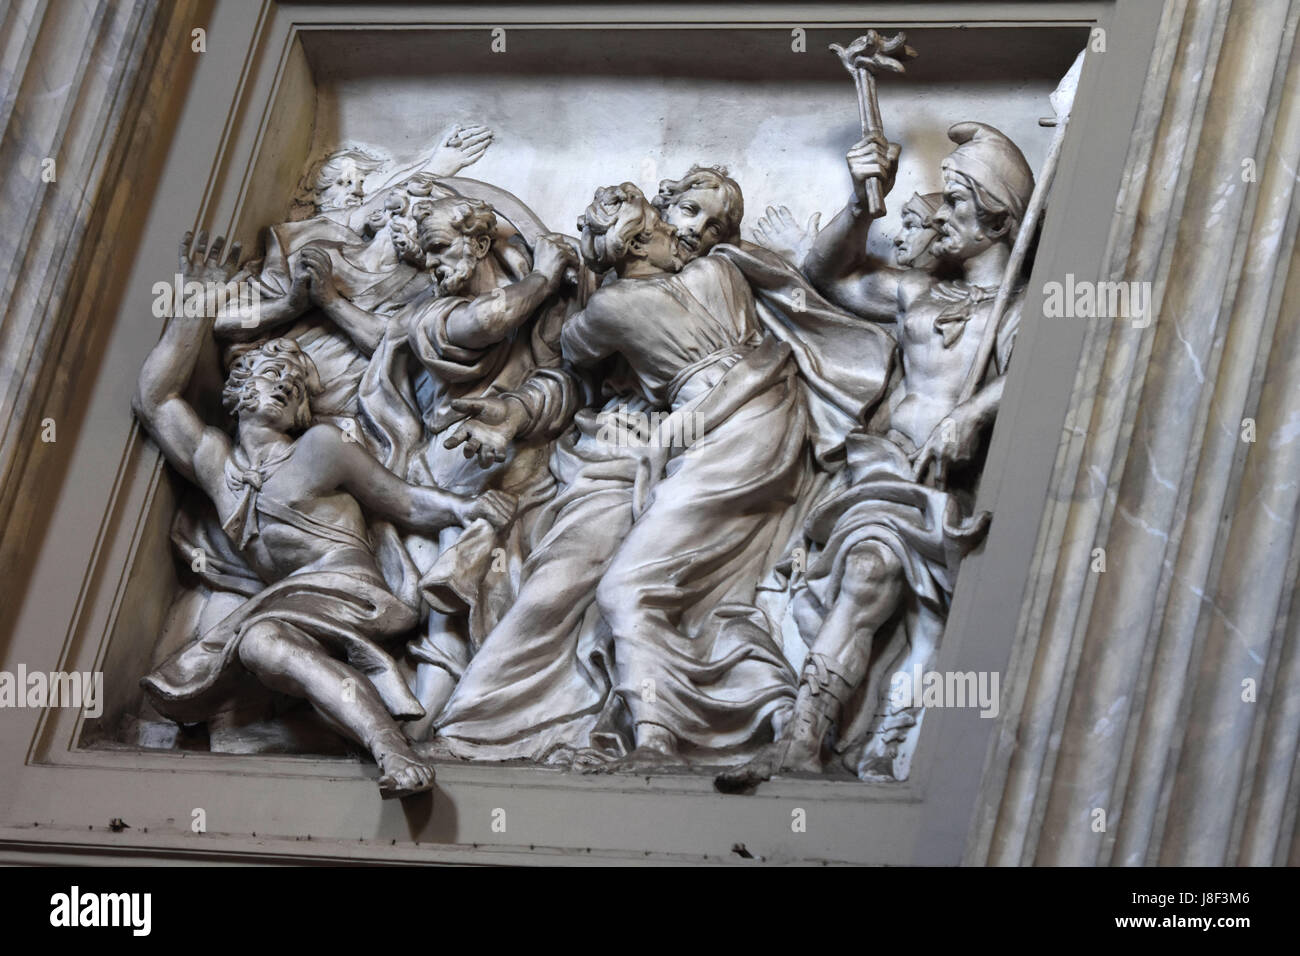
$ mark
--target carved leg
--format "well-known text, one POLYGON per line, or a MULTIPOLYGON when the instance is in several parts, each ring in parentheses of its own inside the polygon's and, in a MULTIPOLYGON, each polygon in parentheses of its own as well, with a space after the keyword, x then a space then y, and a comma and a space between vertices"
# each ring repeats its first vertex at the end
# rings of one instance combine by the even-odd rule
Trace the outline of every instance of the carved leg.
POLYGON ((820 773, 823 769, 821 754, 823 740, 839 716, 843 703, 852 689, 839 677, 827 671, 822 661, 810 657, 802 676, 794 710, 779 739, 765 746, 747 763, 719 774, 715 779, 715 789, 728 793, 742 793, 750 791, 760 783, 780 773, 820 773))
POLYGON ((328 722, 370 751, 382 771, 379 784, 385 795, 404 795, 431 788, 434 770, 411 747, 369 681, 341 661, 335 659, 295 628, 265 620, 250 627, 241 639, 239 650, 241 663, 271 689, 309 701, 328 722))
POLYGON ((795 708, 783 735, 786 745, 777 772, 792 772, 819 773, 823 771, 822 744, 831 727, 839 718, 843 705, 852 689, 844 679, 826 669, 825 662, 819 656, 810 656, 803 673, 795 708))
POLYGON ((432 735, 433 722, 440 713, 456 688, 457 678, 443 667, 419 661, 416 665, 411 691, 425 709, 425 717, 402 723, 402 729, 412 741, 427 741, 432 735))
POLYGON ((802 676, 795 710, 778 740, 764 748, 747 763, 717 775, 714 786, 723 793, 744 793, 779 773, 823 772, 822 746, 830 727, 838 720, 843 705, 866 675, 874 635, 897 609, 904 583, 901 563, 891 550, 875 540, 860 543, 846 557, 846 568, 840 592, 813 645, 802 676))

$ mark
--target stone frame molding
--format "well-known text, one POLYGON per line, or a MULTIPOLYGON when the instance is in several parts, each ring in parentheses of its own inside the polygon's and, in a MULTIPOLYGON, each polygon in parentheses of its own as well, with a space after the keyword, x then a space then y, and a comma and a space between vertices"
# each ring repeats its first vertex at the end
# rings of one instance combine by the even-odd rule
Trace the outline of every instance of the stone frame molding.
MULTIPOLYGON (((1082 26, 1104 29, 1107 52, 1087 59, 1025 311, 1041 316, 1044 282, 1064 276, 1153 282, 1155 321, 1145 331, 1111 319, 1025 323, 979 496, 996 517, 987 542, 963 567, 938 668, 1004 672, 1002 716, 942 710, 928 719, 909 782, 890 786, 811 780, 777 780, 750 798, 721 797, 706 777, 585 778, 540 768, 442 765, 433 801, 378 802, 368 768, 353 760, 83 749, 81 717, 71 712, 7 712, 1 737, 0 860, 156 859, 273 861, 514 862, 611 860, 701 862, 769 861, 947 864, 1296 862, 1294 757, 1300 728, 1300 656, 1290 616, 1298 494, 1285 487, 1290 447, 1237 442, 1228 426, 1251 414, 1280 435, 1300 396, 1293 384, 1300 269, 1291 270, 1300 121, 1294 40, 1300 3, 1155 0, 1142 3, 948 3, 792 6, 701 4, 671 11, 682 28, 1082 26), (1270 663, 1259 679, 1261 720, 1227 703, 1253 654, 1270 663), (1228 188, 1246 156, 1258 157, 1258 182, 1228 188), (192 809, 207 808, 208 833, 191 832, 192 809), (1094 547, 1106 548, 1107 573, 1089 570, 1094 547), (1088 826, 1096 806, 1108 811, 1109 829, 1088 826), (506 833, 491 828, 495 808, 508 810, 506 833), (806 832, 791 831, 792 811, 806 812, 806 832)), ((294 39, 301 31, 356 28, 571 29, 664 27, 662 8, 602 4, 567 25, 559 9, 422 6, 283 3, 101 3, 87 25, 57 2, 10 6, 15 39, 1 51, 12 68, 0 162, 27 171, 42 152, 84 157, 25 205, 4 206, 8 300, 0 317, 0 392, 7 429, 0 436, 0 563, 10 615, 0 625, 3 667, 101 670, 111 634, 143 606, 130 571, 175 501, 158 455, 126 415, 134 370, 157 336, 156 324, 125 319, 175 254, 169 237, 195 222, 251 240, 249 192, 273 163, 262 148, 268 136, 300 136, 274 106, 295 78, 294 39), (80 42, 97 68, 69 78, 60 127, 39 138, 23 119, 43 92, 32 68, 80 42), (208 170, 201 196, 173 171, 189 163, 208 170), (213 39, 203 57, 188 56, 190 31, 201 25, 213 39), (59 441, 40 443, 41 421, 59 422, 59 441)))

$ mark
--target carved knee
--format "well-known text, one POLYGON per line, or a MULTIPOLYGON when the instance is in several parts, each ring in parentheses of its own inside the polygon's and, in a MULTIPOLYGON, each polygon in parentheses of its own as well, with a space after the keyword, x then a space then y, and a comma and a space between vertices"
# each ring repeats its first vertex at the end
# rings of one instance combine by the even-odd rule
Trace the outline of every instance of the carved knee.
POLYGON ((854 601, 865 601, 889 588, 902 572, 902 563, 892 549, 878 540, 868 540, 854 546, 846 557, 844 573, 841 589, 844 597, 854 601))
POLYGON ((257 674, 283 674, 288 670, 295 650, 291 642, 285 639, 282 629, 270 622, 264 621, 253 625, 245 631, 240 640, 239 653, 241 663, 251 671, 257 674))
POLYGON ((606 622, 615 634, 625 633, 634 626, 640 602, 641 589, 616 565, 611 567, 599 583, 596 590, 596 598, 597 604, 606 622))

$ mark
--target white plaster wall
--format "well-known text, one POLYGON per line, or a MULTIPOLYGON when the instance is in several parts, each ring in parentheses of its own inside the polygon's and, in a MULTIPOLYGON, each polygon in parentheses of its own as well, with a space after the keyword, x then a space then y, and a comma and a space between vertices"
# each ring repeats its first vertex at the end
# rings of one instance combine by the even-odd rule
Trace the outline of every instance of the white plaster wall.
MULTIPOLYGON (((842 154, 861 137, 853 82, 825 44, 852 40, 855 30, 811 32, 804 55, 790 52, 790 34, 779 31, 684 31, 668 45, 659 31, 551 31, 511 32, 506 53, 491 55, 486 30, 426 36, 422 50, 385 37, 356 41, 346 51, 305 40, 318 90, 313 149, 348 139, 383 146, 402 160, 412 159, 451 122, 482 122, 497 131, 489 152, 464 174, 509 189, 530 205, 551 228, 569 233, 596 187, 629 179, 652 194, 660 178, 681 176, 694 161, 727 165, 746 194, 745 238, 768 204, 787 204, 801 224, 818 211, 826 222, 845 203, 851 189, 842 154), (363 76, 353 63, 388 65, 363 76)), ((913 192, 940 189, 939 161, 952 148, 945 131, 954 121, 977 120, 996 125, 1016 141, 1037 170, 1053 133, 1036 122, 1050 112, 1047 98, 1084 40, 1077 30, 1000 31, 1000 41, 990 31, 917 31, 909 37, 921 55, 903 76, 885 76, 880 83, 881 110, 887 134, 905 150, 880 242, 893 234, 900 204, 913 192), (1008 43, 1006 33, 1019 34, 1024 43, 1008 43)))

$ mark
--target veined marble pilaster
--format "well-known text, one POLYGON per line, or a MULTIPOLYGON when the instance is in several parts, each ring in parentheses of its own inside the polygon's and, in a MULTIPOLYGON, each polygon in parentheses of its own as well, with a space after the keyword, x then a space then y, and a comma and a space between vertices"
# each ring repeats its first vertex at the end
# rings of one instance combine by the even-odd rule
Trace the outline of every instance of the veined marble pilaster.
POLYGON ((1016 666, 1032 674, 1024 706, 1009 720, 988 778, 987 862, 1087 864, 1283 862, 1296 805, 1291 776, 1300 722, 1286 669, 1298 667, 1285 618, 1291 592, 1297 499, 1292 431, 1300 410, 1294 352, 1300 314, 1291 255, 1297 220, 1294 198, 1298 157, 1295 48, 1297 4, 1228 2, 1167 3, 1163 35, 1175 44, 1152 65, 1112 242, 1112 280, 1154 282, 1154 322, 1144 330, 1114 319, 1098 375, 1081 375, 1074 418, 1085 432, 1077 459, 1066 456, 1048 523, 1058 537, 1041 551, 1038 592, 1032 592, 1016 666), (1242 418, 1254 418, 1257 442, 1242 441, 1242 418), (1093 572, 1093 548, 1105 548, 1106 571, 1093 572), (1258 700, 1242 701, 1245 679, 1254 679, 1258 700), (1243 176, 1245 159, 1254 164, 1255 177, 1243 176))
MULTIPOLYGON (((171 24, 188 24, 196 17, 193 3, 161 4, 154 0, 16 0, 0 13, 0 219, 0 514, 13 515, 22 479, 34 457, 50 453, 40 440, 43 419, 52 418, 57 426, 72 390, 59 387, 75 374, 79 344, 71 330, 87 322, 100 284, 108 279, 104 263, 82 255, 103 232, 117 230, 133 214, 128 201, 133 149, 149 129, 148 112, 167 85, 170 64, 182 49, 171 24)), ((5 548, 18 547, 25 534, 24 521, 7 521, 5 548)))

